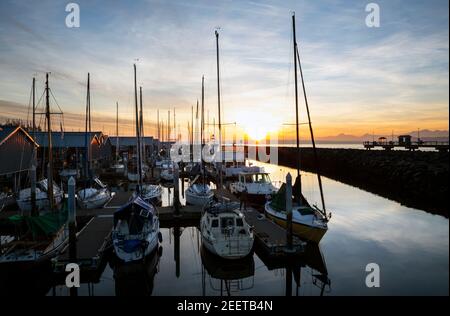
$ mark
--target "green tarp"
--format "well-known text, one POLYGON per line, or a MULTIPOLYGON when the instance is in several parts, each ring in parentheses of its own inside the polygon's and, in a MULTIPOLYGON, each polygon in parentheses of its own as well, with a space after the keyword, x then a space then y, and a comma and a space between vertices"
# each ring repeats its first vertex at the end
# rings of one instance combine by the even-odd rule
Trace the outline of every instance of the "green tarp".
POLYGON ((67 220, 67 208, 65 203, 60 211, 52 212, 43 215, 35 216, 27 216, 15 215, 8 218, 13 224, 19 225, 25 223, 31 232, 34 238, 50 236, 57 232, 61 227, 67 220))
MULTIPOLYGON (((272 196, 272 199, 270 205, 272 208, 279 212, 285 212, 286 208, 286 185, 284 182, 277 193, 272 196)), ((299 183, 296 181, 292 189, 294 197, 295 197, 296 193, 299 189, 298 190, 299 183)), ((306 199, 301 194, 302 206, 305 206, 309 208, 310 206, 306 199)))

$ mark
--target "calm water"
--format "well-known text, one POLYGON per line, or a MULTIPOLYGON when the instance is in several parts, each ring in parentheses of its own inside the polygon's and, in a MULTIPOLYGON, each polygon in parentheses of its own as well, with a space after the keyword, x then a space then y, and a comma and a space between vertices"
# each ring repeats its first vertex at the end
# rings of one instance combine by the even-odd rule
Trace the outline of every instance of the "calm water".
MULTIPOLYGON (((79 295, 109 295, 124 294, 169 295, 378 295, 448 295, 449 265, 449 219, 404 207, 397 203, 350 186, 325 178, 323 182, 328 210, 332 212, 329 230, 320 244, 320 248, 315 248, 301 263, 267 265, 256 253, 247 261, 233 264, 202 254, 200 235, 196 227, 162 229, 163 239, 161 256, 156 253, 148 259, 144 270, 132 267, 116 268, 116 278, 110 263, 106 267, 98 284, 82 284, 79 295), (373 262, 380 266, 380 288, 367 288, 365 284, 365 266, 373 262)), ((305 194, 310 201, 320 201, 315 174, 302 173, 305 194)), ((281 182, 289 171, 295 177, 295 170, 261 163, 271 175, 272 180, 281 182)), ((58 287, 47 295, 67 295, 66 287, 58 287)), ((165 205, 168 198, 166 189, 165 205)))

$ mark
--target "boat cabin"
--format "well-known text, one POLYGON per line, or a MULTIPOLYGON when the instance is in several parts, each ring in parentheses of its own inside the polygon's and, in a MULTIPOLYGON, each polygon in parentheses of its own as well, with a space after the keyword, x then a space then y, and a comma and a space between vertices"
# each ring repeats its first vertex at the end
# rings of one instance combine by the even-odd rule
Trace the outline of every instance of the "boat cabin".
POLYGON ((241 235, 248 234, 248 224, 245 223, 243 213, 237 210, 232 211, 210 212, 207 213, 206 222, 206 228, 212 232, 216 231, 226 236, 241 235))

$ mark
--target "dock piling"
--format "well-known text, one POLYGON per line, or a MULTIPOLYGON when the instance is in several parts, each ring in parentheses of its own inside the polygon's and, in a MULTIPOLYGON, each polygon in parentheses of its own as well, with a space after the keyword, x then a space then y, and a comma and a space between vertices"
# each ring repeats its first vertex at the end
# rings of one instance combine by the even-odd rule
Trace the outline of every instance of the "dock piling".
POLYGON ((174 191, 173 202, 174 212, 174 216, 180 216, 180 210, 179 191, 179 170, 177 165, 175 163, 174 168, 174 191))
MULTIPOLYGON (((69 235, 69 259, 71 263, 77 263, 77 249, 76 232, 77 234, 76 227, 76 215, 75 194, 76 182, 73 176, 69 178, 68 185, 68 213, 69 235)), ((70 296, 77 296, 77 287, 70 287, 70 296)))
POLYGON ((69 178, 68 185, 68 214, 69 236, 69 257, 70 261, 74 262, 77 260, 76 237, 76 213, 75 196, 75 192, 76 182, 73 176, 69 178))
POLYGON ((286 229, 287 237, 287 246, 288 250, 292 250, 293 243, 292 220, 292 177, 290 173, 288 173, 286 177, 286 201, 287 223, 287 231, 286 229))
POLYGON ((39 214, 37 214, 36 201, 36 167, 34 163, 33 163, 30 170, 31 191, 31 215, 34 216, 39 214))

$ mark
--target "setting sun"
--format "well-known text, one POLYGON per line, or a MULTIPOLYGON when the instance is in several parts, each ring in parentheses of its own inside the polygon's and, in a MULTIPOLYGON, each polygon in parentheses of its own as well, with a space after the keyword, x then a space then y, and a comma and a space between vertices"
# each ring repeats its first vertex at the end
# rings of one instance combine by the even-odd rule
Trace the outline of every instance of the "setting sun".
POLYGON ((238 125, 242 127, 245 133, 253 140, 259 141, 265 138, 269 134, 277 132, 280 128, 282 124, 280 117, 274 115, 268 112, 263 111, 259 112, 243 110, 236 113, 236 121, 238 125))

